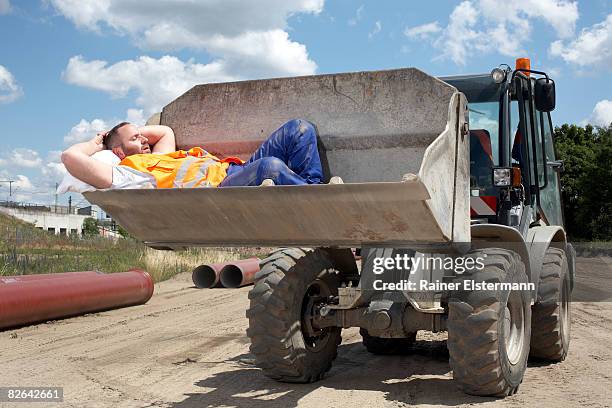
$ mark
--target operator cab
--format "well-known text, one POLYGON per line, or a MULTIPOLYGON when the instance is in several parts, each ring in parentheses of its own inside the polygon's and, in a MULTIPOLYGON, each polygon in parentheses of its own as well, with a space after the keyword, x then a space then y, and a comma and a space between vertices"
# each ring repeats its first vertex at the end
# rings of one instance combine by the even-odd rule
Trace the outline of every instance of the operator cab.
POLYGON ((439 78, 450 84, 466 95, 468 102, 470 137, 470 175, 471 217, 473 223, 494 223, 512 226, 524 233, 534 221, 549 225, 563 225, 559 188, 558 172, 562 163, 556 161, 553 142, 553 131, 550 113, 554 108, 554 82, 543 72, 530 70, 529 59, 522 58, 517 60, 516 70, 512 70, 506 64, 496 68, 489 74, 443 77, 439 78))

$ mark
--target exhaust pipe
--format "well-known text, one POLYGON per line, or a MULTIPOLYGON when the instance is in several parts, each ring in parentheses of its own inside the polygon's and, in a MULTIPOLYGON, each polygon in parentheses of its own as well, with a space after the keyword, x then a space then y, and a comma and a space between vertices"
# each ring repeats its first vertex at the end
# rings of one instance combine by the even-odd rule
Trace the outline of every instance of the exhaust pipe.
POLYGON ((223 287, 230 288, 236 288, 251 284, 254 282, 255 274, 260 270, 259 266, 260 258, 250 258, 248 259, 234 262, 223 267, 220 272, 220 281, 223 287))
POLYGON ((126 272, 107 274, 95 272, 69 273, 55 278, 51 275, 40 279, 17 277, 5 277, 0 280, 0 329, 14 327, 56 319, 63 318, 122 307, 144 304, 153 296, 154 284, 151 277, 147 272, 135 269, 126 272))

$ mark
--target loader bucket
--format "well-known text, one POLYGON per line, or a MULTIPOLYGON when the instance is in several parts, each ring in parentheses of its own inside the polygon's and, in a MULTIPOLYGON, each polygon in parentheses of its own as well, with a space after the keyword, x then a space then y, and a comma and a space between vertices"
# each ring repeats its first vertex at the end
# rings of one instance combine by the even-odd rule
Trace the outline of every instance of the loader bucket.
POLYGON ((410 68, 386 71, 364 72, 198 85, 163 108, 160 122, 173 128, 179 149, 200 146, 220 157, 234 155, 247 159, 265 138, 283 123, 294 118, 303 118, 315 124, 319 135, 319 148, 327 177, 340 175, 346 184, 324 185, 97 191, 84 194, 89 201, 100 206, 134 236, 157 248, 177 248, 195 246, 336 246, 445 247, 457 242, 469 242, 469 139, 466 134, 467 100, 455 88, 416 69, 410 68))

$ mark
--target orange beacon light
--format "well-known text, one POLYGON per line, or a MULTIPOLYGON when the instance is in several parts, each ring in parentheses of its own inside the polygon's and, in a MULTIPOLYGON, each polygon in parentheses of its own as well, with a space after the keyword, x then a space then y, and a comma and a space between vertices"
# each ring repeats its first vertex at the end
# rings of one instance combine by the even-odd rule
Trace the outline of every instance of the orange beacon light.
MULTIPOLYGON (((530 59, 528 58, 517 58, 516 61, 515 69, 523 69, 530 70, 530 59)), ((529 76, 530 74, 529 72, 525 72, 524 71, 525 75, 529 76)))

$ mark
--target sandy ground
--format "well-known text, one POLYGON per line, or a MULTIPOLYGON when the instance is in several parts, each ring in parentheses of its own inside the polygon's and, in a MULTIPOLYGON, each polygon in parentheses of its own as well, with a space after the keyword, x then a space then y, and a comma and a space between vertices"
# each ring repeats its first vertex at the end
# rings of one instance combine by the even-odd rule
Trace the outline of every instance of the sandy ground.
MULTIPOLYGON (((183 274, 156 286, 156 293, 147 305, 93 314, 0 333, 0 386, 63 386, 65 399, 63 404, 38 404, 34 406, 111 407, 167 406, 172 407, 210 407, 229 406, 262 408, 299 406, 310 407, 379 407, 412 405, 429 406, 478 406, 599 407, 612 405, 612 297, 606 302, 577 302, 572 304, 572 339, 569 356, 564 363, 549 365, 531 362, 518 394, 501 400, 468 396, 460 392, 453 383, 443 336, 420 332, 418 344, 412 352, 403 356, 374 356, 365 352, 356 329, 344 330, 338 358, 331 371, 323 381, 313 384, 297 385, 277 383, 264 377, 259 370, 249 364, 246 310, 248 288, 200 290, 193 288, 188 274, 183 274)), ((612 262, 610 258, 579 258, 579 279, 575 292, 585 299, 590 288, 600 290, 599 300, 607 300, 601 292, 602 284, 612 280, 612 262)), ((28 404, 20 403, 11 406, 23 407, 28 404)))

